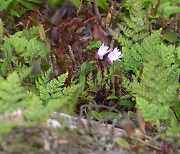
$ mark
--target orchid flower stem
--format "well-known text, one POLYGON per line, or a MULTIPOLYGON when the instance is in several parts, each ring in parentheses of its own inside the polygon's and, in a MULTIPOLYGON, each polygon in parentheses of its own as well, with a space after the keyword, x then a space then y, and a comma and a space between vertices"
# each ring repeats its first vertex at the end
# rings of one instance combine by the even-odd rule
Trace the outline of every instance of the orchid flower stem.
POLYGON ((114 78, 115 76, 115 92, 116 96, 119 96, 120 91, 119 80, 119 76, 115 75, 114 78))
POLYGON ((110 50, 113 50, 114 45, 115 41, 115 39, 113 37, 112 40, 110 44, 110 50))
MULTIPOLYGON (((104 70, 105 66, 102 60, 99 60, 100 66, 101 71, 102 81, 104 80, 104 70)), ((104 95, 106 91, 105 86, 105 84, 103 84, 101 88, 101 93, 104 95)))
MULTIPOLYGON (((113 92, 113 87, 112 78, 110 81, 110 94, 114 93, 113 92)), ((109 72, 108 71, 108 73, 109 73, 109 72)))
MULTIPOLYGON (((104 64, 102 60, 98 59, 98 65, 101 71, 101 76, 103 81, 104 79, 104 68, 105 68, 104 64)), ((106 93, 105 92, 105 85, 102 85, 101 90, 102 94, 106 93)))
POLYGON ((120 74, 119 75, 115 75, 115 92, 116 96, 121 96, 122 95, 121 92, 121 87, 123 80, 123 69, 124 68, 120 67, 120 74))

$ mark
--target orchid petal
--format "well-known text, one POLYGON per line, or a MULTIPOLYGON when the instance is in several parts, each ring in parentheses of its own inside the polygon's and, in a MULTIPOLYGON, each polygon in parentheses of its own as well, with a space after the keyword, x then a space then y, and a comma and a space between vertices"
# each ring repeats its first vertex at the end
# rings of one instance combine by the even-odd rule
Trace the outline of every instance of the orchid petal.
POLYGON ((104 42, 99 49, 97 54, 99 59, 103 59, 103 56, 110 51, 108 50, 109 48, 109 47, 104 45, 104 42))
POLYGON ((113 64, 114 61, 120 60, 120 59, 122 56, 122 54, 117 47, 110 53, 109 52, 108 59, 111 64, 113 64))

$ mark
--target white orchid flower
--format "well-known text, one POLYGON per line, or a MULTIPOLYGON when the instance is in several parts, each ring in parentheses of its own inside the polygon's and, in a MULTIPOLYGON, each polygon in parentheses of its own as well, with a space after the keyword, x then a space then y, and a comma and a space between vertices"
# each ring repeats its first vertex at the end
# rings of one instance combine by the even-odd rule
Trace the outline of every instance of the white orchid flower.
POLYGON ((103 56, 110 51, 108 50, 109 48, 109 47, 104 45, 104 42, 100 47, 98 51, 97 55, 99 59, 103 59, 103 56))
POLYGON ((117 47, 110 53, 109 52, 108 58, 108 62, 109 60, 110 64, 113 64, 114 61, 121 60, 119 59, 123 56, 121 52, 119 51, 117 47))

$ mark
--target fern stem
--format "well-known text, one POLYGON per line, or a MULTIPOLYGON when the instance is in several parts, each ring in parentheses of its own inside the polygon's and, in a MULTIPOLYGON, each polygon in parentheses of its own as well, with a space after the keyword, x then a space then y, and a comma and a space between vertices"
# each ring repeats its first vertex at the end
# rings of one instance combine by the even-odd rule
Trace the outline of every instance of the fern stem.
POLYGON ((140 83, 143 72, 144 65, 142 63, 141 66, 138 78, 138 82, 140 83))

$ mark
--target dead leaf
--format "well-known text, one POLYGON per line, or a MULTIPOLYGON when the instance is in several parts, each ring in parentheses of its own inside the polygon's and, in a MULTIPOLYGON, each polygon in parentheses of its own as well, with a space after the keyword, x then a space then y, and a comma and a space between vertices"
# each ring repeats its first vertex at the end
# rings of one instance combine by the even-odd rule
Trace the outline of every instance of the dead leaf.
POLYGON ((52 16, 51 21, 53 24, 57 24, 63 17, 71 11, 73 10, 74 6, 70 1, 68 1, 64 3, 63 6, 56 10, 55 14, 52 16))
POLYGON ((120 127, 124 129, 129 137, 132 138, 133 138, 134 127, 132 123, 129 119, 123 119, 120 123, 120 127))
POLYGON ((141 144, 139 144, 137 145, 133 147, 132 146, 132 151, 133 151, 137 154, 139 154, 141 150, 143 147, 143 145, 141 144))
POLYGON ((95 39, 99 40, 103 43, 105 44, 103 45, 108 45, 108 39, 104 31, 103 31, 99 25, 95 24, 93 26, 93 35, 95 39))
POLYGON ((144 138, 144 133, 139 129, 135 129, 135 134, 137 138, 142 138, 140 139, 144 138))
POLYGON ((152 125, 151 122, 147 121, 149 122, 145 122, 146 127, 149 127, 147 128, 152 129, 152 125))
POLYGON ((107 30, 109 26, 111 21, 111 13, 109 11, 106 17, 106 28, 107 30))
POLYGON ((143 133, 145 133, 145 122, 142 114, 140 110, 141 109, 137 109, 136 111, 136 115, 139 125, 139 126, 143 133))

